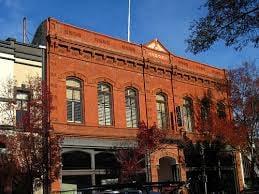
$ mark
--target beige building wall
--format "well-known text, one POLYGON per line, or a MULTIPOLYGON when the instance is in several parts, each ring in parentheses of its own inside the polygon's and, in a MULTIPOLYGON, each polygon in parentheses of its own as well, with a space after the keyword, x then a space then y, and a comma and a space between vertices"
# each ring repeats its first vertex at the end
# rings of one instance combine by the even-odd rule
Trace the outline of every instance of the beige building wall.
MULTIPOLYGON (((13 76, 14 74, 14 79, 17 80, 17 85, 19 86, 28 80, 29 77, 42 77, 42 64, 40 62, 34 61, 30 61, 30 64, 15 63, 14 65, 13 76)), ((24 61, 26 60, 19 59, 19 61, 24 61)))
POLYGON ((14 98, 14 89, 10 92, 6 92, 6 86, 8 81, 13 80, 17 81, 16 87, 21 87, 21 84, 25 84, 29 77, 33 77, 37 76, 42 77, 43 51, 42 49, 32 45, 17 42, 13 39, 8 39, 5 41, 0 41, 0 127, 8 125, 15 125, 15 119, 16 109, 11 110, 7 112, 3 110, 7 103, 7 101, 14 98), (9 119, 12 118, 12 120, 9 119))

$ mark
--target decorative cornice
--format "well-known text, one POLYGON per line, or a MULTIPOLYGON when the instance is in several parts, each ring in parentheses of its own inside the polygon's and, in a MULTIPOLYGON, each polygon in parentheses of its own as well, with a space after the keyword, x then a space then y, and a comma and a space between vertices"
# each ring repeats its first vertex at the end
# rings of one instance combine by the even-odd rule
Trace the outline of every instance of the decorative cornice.
POLYGON ((201 85, 207 87, 215 87, 218 85, 223 83, 224 79, 219 79, 215 77, 208 76, 184 69, 180 68, 175 65, 171 64, 166 65, 162 63, 158 63, 150 61, 143 60, 143 59, 130 56, 96 47, 91 46, 83 44, 76 44, 68 40, 65 40, 61 38, 51 37, 54 39, 50 39, 51 45, 49 49, 51 53, 63 55, 67 57, 99 64, 125 69, 137 72, 142 72, 144 67, 145 73, 151 75, 168 79, 172 78, 178 80, 188 83, 197 85, 201 85))

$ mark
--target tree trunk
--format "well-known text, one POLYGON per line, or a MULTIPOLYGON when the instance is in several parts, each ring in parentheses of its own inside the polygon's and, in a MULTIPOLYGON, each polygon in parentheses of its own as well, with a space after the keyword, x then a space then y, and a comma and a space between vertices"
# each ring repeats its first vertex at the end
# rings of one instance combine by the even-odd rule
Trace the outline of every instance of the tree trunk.
POLYGON ((255 185, 255 180, 256 176, 254 168, 255 166, 255 159, 253 155, 252 158, 250 171, 251 185, 253 189, 255 185))
POLYGON ((30 193, 33 194, 34 190, 33 183, 33 179, 31 177, 30 186, 30 193))
POLYGON ((29 194, 33 194, 33 179, 31 175, 29 173, 27 176, 26 188, 27 186, 27 191, 29 194))
POLYGON ((12 177, 7 177, 4 183, 4 193, 7 194, 12 194, 12 177))

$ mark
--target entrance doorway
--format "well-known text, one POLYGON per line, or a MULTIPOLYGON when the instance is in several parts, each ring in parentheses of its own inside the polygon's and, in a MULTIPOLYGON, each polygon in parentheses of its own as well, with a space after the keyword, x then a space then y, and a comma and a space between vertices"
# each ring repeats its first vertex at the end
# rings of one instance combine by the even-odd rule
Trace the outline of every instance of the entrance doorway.
POLYGON ((168 181, 178 181, 180 180, 180 176, 179 165, 177 164, 175 159, 171 157, 166 156, 159 159, 158 176, 158 178, 159 182, 168 181))

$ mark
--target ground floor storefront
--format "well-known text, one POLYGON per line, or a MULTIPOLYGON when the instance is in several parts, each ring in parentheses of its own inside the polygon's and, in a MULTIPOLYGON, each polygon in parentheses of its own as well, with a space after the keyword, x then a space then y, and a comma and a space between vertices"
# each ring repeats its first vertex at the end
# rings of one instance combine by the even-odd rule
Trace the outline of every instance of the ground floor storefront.
MULTIPOLYGON (((146 158, 144 169, 144 174, 139 174, 140 178, 136 181, 148 182, 183 181, 189 182, 189 193, 204 193, 205 188, 210 193, 224 192, 227 193, 238 193, 242 188, 242 182, 240 166, 240 162, 237 157, 238 155, 232 152, 225 157, 225 161, 217 159, 217 161, 205 164, 200 161, 196 154, 187 156, 183 149, 176 144, 165 144, 163 148, 151 153, 146 158), (189 159, 193 157, 193 161, 189 159)), ((121 148, 126 145, 129 146, 129 143, 123 140, 105 139, 66 137, 63 142, 61 155, 62 159, 62 170, 60 174, 60 179, 52 185, 52 191, 58 191, 79 190, 91 187, 97 185, 116 183, 120 180, 120 165, 116 157, 116 149, 121 148)), ((130 143, 134 146, 134 141, 130 143)))

